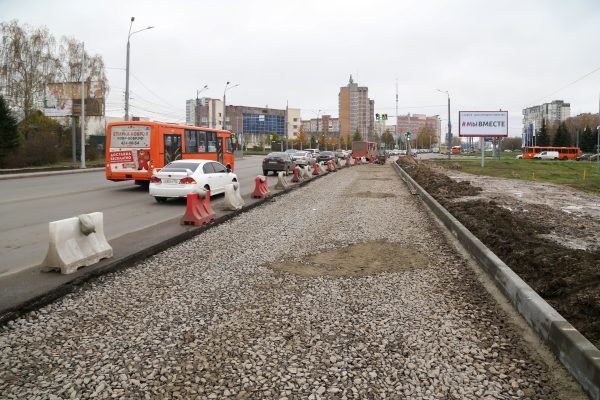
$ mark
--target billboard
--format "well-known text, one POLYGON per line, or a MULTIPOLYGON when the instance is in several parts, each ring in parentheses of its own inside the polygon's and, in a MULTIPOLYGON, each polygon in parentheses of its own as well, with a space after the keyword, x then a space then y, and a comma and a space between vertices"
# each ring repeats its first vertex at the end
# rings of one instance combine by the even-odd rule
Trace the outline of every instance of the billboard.
MULTIPOLYGON (((44 99, 44 115, 52 117, 63 117, 81 114, 81 82, 64 82, 62 83, 49 83, 46 87, 44 99)), ((100 116, 104 115, 104 85, 100 82, 93 81, 89 82, 85 82, 85 87, 84 91, 86 112, 86 116, 100 116)))
POLYGON ((459 137, 508 137, 508 111, 459 111, 459 137))

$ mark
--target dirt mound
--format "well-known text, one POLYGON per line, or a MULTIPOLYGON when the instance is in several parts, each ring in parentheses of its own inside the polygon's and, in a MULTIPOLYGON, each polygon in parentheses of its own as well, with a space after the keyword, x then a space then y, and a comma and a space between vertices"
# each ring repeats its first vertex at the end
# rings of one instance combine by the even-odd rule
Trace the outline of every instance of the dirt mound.
POLYGON ((415 179, 421 186, 426 187, 427 192, 437 199, 438 197, 447 199, 451 199, 466 196, 476 196, 481 190, 481 188, 472 186, 468 181, 456 182, 447 176, 442 174, 432 173, 431 168, 419 161, 411 158, 400 158, 398 161, 399 165, 415 179))
MULTIPOLYGON (((600 343, 600 250, 579 250, 560 245, 546 236, 556 232, 548 222, 548 218, 543 218, 537 213, 510 210, 500 206, 493 201, 479 199, 474 201, 455 201, 459 197, 477 194, 478 190, 469 184, 465 186, 459 184, 445 175, 437 173, 418 161, 405 162, 401 159, 399 163, 415 180, 476 236, 583 334, 598 347, 600 343)), ((547 213, 557 212, 548 208, 547 213)))
POLYGON ((428 261, 425 256, 414 250, 397 244, 384 241, 372 241, 336 249, 313 255, 301 262, 283 263, 272 265, 273 269, 287 272, 306 277, 317 277, 321 276, 338 277, 358 277, 388 272, 400 272, 425 267, 428 261))

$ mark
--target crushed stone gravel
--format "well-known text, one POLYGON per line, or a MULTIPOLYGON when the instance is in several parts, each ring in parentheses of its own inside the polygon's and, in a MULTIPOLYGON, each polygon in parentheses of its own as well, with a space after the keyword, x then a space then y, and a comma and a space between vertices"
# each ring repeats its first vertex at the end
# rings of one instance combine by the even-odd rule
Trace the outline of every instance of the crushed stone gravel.
MULTIPOLYGON (((547 376, 547 366, 527 350, 517 330, 479 282, 465 260, 451 246, 419 202, 387 166, 363 165, 330 174, 212 229, 124 271, 102 277, 58 301, 0 328, 0 392, 5 399, 133 398, 270 399, 356 399, 375 398, 405 399, 553 399, 563 397, 547 376), (298 263, 317 253, 371 241, 384 241, 413 249, 426 257, 426 266, 355 277, 301 276, 271 267, 276 263, 298 263)), ((373 263, 389 255, 371 252, 373 263)))

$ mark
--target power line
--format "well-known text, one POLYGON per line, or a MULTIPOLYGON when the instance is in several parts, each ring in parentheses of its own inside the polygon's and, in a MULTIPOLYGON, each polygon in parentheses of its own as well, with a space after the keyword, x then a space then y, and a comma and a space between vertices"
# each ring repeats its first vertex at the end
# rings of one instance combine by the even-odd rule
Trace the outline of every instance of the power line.
POLYGON ((157 98, 162 101, 167 105, 176 109, 178 108, 178 107, 171 104, 158 95, 150 89, 134 74, 130 72, 131 75, 147 90, 157 98))
POLYGON ((529 106, 533 105, 538 102, 557 93, 570 86, 580 81, 596 72, 600 70, 600 67, 596 68, 590 72, 578 78, 572 82, 558 89, 551 93, 540 98, 529 103, 529 106))

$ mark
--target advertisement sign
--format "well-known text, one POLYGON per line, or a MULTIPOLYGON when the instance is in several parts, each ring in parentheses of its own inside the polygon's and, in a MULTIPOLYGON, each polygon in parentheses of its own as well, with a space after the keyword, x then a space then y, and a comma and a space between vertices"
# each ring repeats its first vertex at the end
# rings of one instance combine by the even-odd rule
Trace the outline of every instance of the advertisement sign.
POLYGON ((508 111, 459 111, 459 137, 508 137, 508 111))
MULTIPOLYGON (((82 86, 81 82, 63 82, 59 83, 47 83, 44 95, 44 115, 51 117, 62 117, 76 115, 81 115, 81 104, 82 86)), ((104 100, 105 88, 101 82, 92 81, 84 83, 84 99, 87 116, 100 116, 104 115, 104 100)))
POLYGON ((110 142, 109 161, 111 165, 111 170, 117 172, 147 172, 149 168, 150 152, 150 135, 151 129, 149 126, 133 125, 121 125, 119 126, 113 126, 110 133, 110 142))

